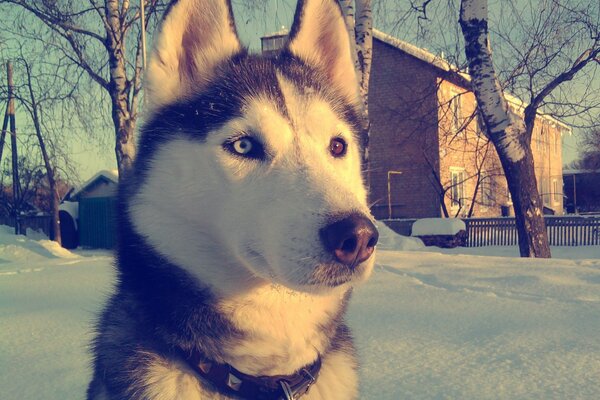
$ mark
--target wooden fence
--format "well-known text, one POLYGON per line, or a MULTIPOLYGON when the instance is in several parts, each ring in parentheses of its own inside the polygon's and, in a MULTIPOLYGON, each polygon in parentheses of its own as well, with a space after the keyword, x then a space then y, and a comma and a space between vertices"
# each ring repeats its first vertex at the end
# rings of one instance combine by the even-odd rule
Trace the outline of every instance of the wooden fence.
MULTIPOLYGON (((562 216, 553 217, 547 216, 545 218, 550 245, 557 246, 577 246, 600 245, 600 216, 590 217, 576 216, 560 217, 562 216)), ((467 247, 493 246, 509 246, 518 244, 517 233, 515 223, 515 218, 475 218, 471 219, 464 219, 467 229, 468 236, 467 243, 467 247)))
MULTIPOLYGON (((19 224, 22 232, 26 235, 29 230, 31 230, 42 232, 48 237, 52 237, 52 220, 51 216, 47 215, 38 215, 34 216, 19 216, 19 224)), ((14 228, 14 220, 12 217, 0 216, 0 225, 7 225, 14 228)))

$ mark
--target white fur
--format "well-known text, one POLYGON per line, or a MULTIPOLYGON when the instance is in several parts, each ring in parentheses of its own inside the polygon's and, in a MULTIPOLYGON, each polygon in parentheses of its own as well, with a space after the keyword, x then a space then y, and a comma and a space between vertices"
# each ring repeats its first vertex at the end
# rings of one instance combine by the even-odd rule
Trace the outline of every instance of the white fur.
POLYGON ((220 309, 240 330, 250 333, 245 341, 233 343, 231 347, 225 349, 228 356, 227 362, 235 365, 238 370, 254 376, 292 374, 300 368, 313 362, 319 354, 324 352, 328 340, 322 332, 321 326, 327 323, 338 311, 347 286, 341 287, 325 295, 316 295, 296 292, 280 286, 267 285, 250 294, 238 296, 220 302, 220 309))

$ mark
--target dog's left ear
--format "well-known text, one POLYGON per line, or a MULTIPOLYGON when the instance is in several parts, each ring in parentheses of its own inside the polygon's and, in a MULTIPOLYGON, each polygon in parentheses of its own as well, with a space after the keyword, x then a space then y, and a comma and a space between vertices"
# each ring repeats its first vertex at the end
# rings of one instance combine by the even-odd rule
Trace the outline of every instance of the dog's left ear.
POLYGON ((299 0, 298 2, 287 48, 292 54, 302 59, 310 65, 316 65, 323 70, 334 85, 350 100, 354 102, 359 100, 358 83, 352 56, 349 37, 340 6, 336 0, 299 0))
POLYGON ((201 88, 213 75, 217 65, 242 50, 235 28, 230 0, 171 0, 163 19, 146 72, 145 82, 147 106, 152 109, 187 96, 201 88))

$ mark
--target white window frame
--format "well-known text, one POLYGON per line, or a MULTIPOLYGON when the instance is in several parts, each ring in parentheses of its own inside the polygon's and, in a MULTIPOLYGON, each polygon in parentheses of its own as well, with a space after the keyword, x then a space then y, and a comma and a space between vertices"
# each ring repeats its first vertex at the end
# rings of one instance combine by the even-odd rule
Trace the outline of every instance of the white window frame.
POLYGON ((464 201, 465 185, 465 169, 460 167, 450 167, 450 176, 451 178, 450 182, 451 186, 450 191, 450 203, 451 209, 458 209, 462 205, 464 201), (456 175, 456 181, 454 180, 456 175))
POLYGON ((484 170, 481 174, 479 188, 480 202, 481 206, 485 208, 492 207, 495 203, 494 181, 491 176, 487 175, 484 170))
POLYGON ((451 125, 452 132, 455 134, 458 134, 462 126, 462 111, 461 96, 458 92, 451 91, 450 94, 449 108, 451 125))
POLYGON ((558 179, 554 178, 552 180, 552 203, 556 205, 556 204, 560 204, 560 198, 562 195, 562 190, 560 190, 559 186, 558 179))

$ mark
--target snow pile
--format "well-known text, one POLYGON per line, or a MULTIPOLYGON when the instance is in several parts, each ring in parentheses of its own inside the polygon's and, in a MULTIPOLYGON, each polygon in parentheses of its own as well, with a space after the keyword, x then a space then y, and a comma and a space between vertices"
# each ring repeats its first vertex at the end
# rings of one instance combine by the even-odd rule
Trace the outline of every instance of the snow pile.
POLYGON ((426 249, 423 243, 420 239, 399 235, 384 223, 380 222, 377 226, 379 233, 379 238, 377 248, 381 250, 411 251, 419 251, 426 249))
POLYGON ((411 236, 445 235, 454 235, 462 230, 466 230, 465 222, 457 218, 423 218, 425 219, 419 219, 413 223, 411 236))
MULTIPOLYGON (((347 318, 355 338, 360 364, 361 392, 359 398, 368 400, 425 399, 596 399, 600 391, 600 317, 600 259, 550 260, 491 257, 423 251, 386 251, 380 248, 377 265, 371 280, 355 289, 347 318)), ((0 386, 3 399, 36 399, 55 400, 83 398, 91 373, 88 346, 92 336, 92 324, 113 285, 114 275, 110 253, 78 251, 74 258, 62 258, 48 250, 45 243, 12 236, 6 228, 0 228, 0 271, 18 271, 13 274, 0 274, 0 386)), ((383 243, 399 239, 399 247, 416 239, 406 241, 381 225, 380 230, 383 243)), ((600 256, 600 245, 575 249, 579 255, 600 256)), ((557 258, 573 255, 555 247, 552 252, 557 258)))
POLYGON ((7 273, 16 271, 4 271, 10 262, 25 262, 29 265, 46 262, 50 258, 78 258, 79 256, 61 247, 58 243, 49 240, 42 234, 30 230, 30 237, 19 235, 14 235, 14 228, 2 225, 0 225, 0 274, 7 273), (34 238, 39 240, 32 240, 34 238))

